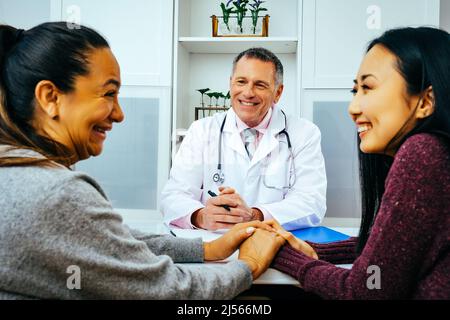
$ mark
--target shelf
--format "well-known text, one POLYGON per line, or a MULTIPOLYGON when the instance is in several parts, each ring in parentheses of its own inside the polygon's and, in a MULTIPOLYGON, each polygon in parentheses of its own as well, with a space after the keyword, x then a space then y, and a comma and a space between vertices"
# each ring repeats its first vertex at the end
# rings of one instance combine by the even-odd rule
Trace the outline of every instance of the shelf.
POLYGON ((262 46, 277 54, 290 53, 297 53, 297 45, 298 41, 297 38, 265 37, 256 38, 250 37, 221 38, 203 37, 180 37, 179 42, 189 53, 212 53, 221 54, 228 53, 237 54, 251 47, 257 47, 262 46))

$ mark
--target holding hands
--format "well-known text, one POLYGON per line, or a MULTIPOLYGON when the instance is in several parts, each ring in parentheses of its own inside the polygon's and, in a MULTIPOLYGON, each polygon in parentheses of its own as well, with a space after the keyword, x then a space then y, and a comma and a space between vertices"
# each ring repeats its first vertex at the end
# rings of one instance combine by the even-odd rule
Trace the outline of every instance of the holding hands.
POLYGON ((318 259, 318 255, 310 245, 304 241, 296 237, 291 233, 282 228, 280 224, 275 220, 270 220, 265 222, 268 225, 275 229, 276 233, 278 234, 289 243, 290 247, 291 246, 296 250, 306 255, 307 256, 317 260, 318 259))
POLYGON ((261 229, 257 229, 252 236, 242 243, 239 249, 239 259, 245 262, 249 267, 252 273, 253 279, 257 279, 260 275, 266 271, 278 251, 285 242, 285 240, 278 234, 274 232, 270 232, 261 229))
POLYGON ((204 244, 204 250, 205 254, 204 261, 210 261, 221 260, 225 259, 235 252, 243 242, 251 237, 255 233, 256 229, 270 233, 276 234, 275 229, 269 225, 260 221, 252 221, 250 222, 237 224, 232 227, 229 231, 219 238, 215 240, 204 244))
POLYGON ((236 224, 225 234, 216 240, 204 244, 205 261, 223 260, 228 257, 239 248, 239 259, 246 263, 250 269, 254 279, 258 278, 262 273, 266 271, 278 251, 286 241, 295 249, 314 259, 319 259, 314 250, 310 245, 294 236, 282 228, 280 224, 274 220, 264 222, 254 221, 236 224))
POLYGON ((192 223, 196 226, 207 230, 230 229, 227 233, 215 240, 204 244, 204 257, 205 261, 212 261, 225 259, 239 249, 239 259, 246 263, 250 269, 254 279, 260 276, 269 266, 278 251, 286 241, 295 249, 314 259, 318 258, 313 248, 305 242, 297 238, 291 233, 283 229, 277 221, 273 220, 262 222, 264 219, 262 212, 255 208, 250 208, 241 197, 233 188, 227 187, 219 187, 220 194, 217 196, 211 193, 212 197, 207 201, 205 207, 195 212, 192 216, 192 223))

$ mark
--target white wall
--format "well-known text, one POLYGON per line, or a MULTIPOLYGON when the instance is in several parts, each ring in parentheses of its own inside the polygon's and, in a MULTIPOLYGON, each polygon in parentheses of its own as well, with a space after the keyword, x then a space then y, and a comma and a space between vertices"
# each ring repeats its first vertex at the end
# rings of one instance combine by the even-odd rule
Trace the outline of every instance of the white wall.
POLYGON ((36 0, 32 1, 28 0, 0 0, 0 23, 5 24, 9 24, 18 28, 28 29, 42 23, 50 20, 51 10, 51 0, 36 0))
POLYGON ((450 32, 450 0, 441 0, 440 9, 440 27, 448 32, 450 32))

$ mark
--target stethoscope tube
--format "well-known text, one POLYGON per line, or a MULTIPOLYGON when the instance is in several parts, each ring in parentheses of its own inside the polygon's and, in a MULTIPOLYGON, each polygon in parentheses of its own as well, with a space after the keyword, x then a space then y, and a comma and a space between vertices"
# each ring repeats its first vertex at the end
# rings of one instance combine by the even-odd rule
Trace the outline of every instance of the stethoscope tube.
POLYGON ((219 139, 218 150, 219 148, 218 157, 218 162, 217 171, 213 176, 213 181, 217 183, 220 182, 220 184, 223 184, 224 180, 224 175, 222 171, 222 162, 221 164, 222 156, 222 139, 224 126, 226 122, 226 119, 227 115, 225 115, 224 119, 221 125, 219 139))

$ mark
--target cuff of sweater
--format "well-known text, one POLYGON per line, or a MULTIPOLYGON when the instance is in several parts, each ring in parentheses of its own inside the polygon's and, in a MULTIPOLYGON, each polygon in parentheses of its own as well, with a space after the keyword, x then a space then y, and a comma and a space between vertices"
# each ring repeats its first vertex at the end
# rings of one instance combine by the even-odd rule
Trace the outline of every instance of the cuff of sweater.
POLYGON ((204 262, 204 243, 202 238, 187 239, 185 238, 178 238, 170 237, 176 241, 174 248, 174 257, 176 257, 175 261, 179 263, 187 262, 191 263, 197 262, 199 263, 204 262))
POLYGON ((236 260, 238 261, 232 261, 228 263, 231 264, 235 264, 239 266, 244 272, 245 274, 243 281, 240 281, 242 291, 245 290, 249 289, 252 285, 253 283, 253 277, 250 269, 246 263, 240 260, 236 260))
POLYGON ((325 244, 311 243, 313 242, 306 241, 315 251, 318 255, 320 260, 326 261, 335 264, 344 264, 353 263, 357 256, 356 248, 358 239, 359 238, 353 237, 347 240, 341 241, 325 244))
POLYGON ((300 281, 300 273, 304 266, 317 260, 311 258, 307 256, 302 253, 297 251, 289 245, 284 245, 279 251, 272 263, 272 267, 289 275, 300 281))

